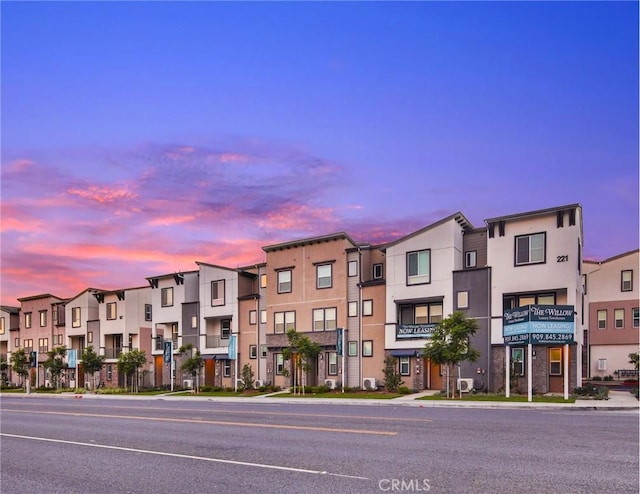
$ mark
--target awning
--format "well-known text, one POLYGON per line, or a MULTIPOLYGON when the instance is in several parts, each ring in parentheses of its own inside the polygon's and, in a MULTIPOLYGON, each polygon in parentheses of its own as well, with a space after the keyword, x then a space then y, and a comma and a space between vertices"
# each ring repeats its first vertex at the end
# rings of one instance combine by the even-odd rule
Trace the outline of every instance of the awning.
POLYGON ((394 350, 389 351, 393 357, 418 356, 421 351, 422 350, 410 349, 398 349, 394 350))
POLYGON ((219 360, 227 360, 229 359, 229 355, 227 354, 220 354, 216 355, 213 355, 214 359, 219 360))

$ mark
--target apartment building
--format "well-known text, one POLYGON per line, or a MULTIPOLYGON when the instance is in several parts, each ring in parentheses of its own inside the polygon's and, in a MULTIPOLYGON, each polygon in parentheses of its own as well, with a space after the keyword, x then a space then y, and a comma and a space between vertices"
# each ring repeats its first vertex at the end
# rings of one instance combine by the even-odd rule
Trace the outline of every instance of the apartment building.
POLYGON ((0 362, 3 367, 6 363, 6 368, 0 370, 0 382, 6 384, 12 382, 12 372, 10 363, 10 359, 12 348, 12 338, 14 334, 18 335, 19 331, 20 317, 20 308, 15 306, 3 306, 0 306, 0 362))
MULTIPOLYGON (((100 323, 100 330, 98 335, 94 334, 92 342, 87 344, 92 345, 97 353, 105 357, 105 364, 96 382, 91 383, 90 387, 101 385, 109 387, 125 387, 125 377, 118 372, 117 363, 118 359, 122 353, 134 350, 143 350, 149 359, 148 364, 142 368, 142 377, 141 386, 150 386, 152 382, 151 378, 152 332, 152 319, 151 286, 97 292, 93 294, 98 303, 98 316, 100 323)), ((86 382, 91 382, 90 376, 86 376, 86 382)))
MULTIPOLYGON (((80 360, 85 347, 91 345, 95 347, 100 340, 100 322, 98 301, 94 295, 104 291, 94 288, 87 288, 67 301, 65 305, 65 339, 64 343, 67 348, 75 350, 78 361, 80 360)), ((82 366, 68 369, 68 382, 66 383, 69 387, 84 386, 85 382, 84 372, 82 366)))
POLYGON ((505 388, 507 361, 514 377, 511 384, 523 392, 527 390, 529 362, 531 363, 533 388, 537 393, 562 392, 568 388, 572 389, 582 382, 583 334, 585 327, 582 315, 583 292, 581 279, 583 238, 582 211, 579 203, 564 206, 487 219, 487 262, 491 269, 491 389, 498 390, 505 388), (515 309, 524 314, 523 308, 536 306, 555 306, 559 314, 568 314, 564 321, 528 320, 518 327, 517 334, 512 335, 506 315, 515 309), (532 353, 528 354, 528 343, 532 342, 532 353), (555 324, 562 324, 564 329, 556 330, 555 324), (531 328, 547 328, 532 332, 531 328))
POLYGON ((599 262, 584 260, 584 285, 588 306, 588 337, 590 349, 588 371, 590 377, 600 377, 611 376, 622 379, 637 375, 629 359, 629 354, 639 352, 640 314, 638 272, 640 261, 640 250, 633 250, 599 262))

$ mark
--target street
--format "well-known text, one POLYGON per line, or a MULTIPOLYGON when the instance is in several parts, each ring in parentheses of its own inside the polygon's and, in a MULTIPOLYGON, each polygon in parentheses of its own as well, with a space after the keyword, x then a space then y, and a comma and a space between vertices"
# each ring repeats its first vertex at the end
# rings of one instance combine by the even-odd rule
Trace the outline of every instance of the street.
POLYGON ((392 406, 289 404, 270 399, 263 404, 198 401, 95 399, 28 398, 2 395, 0 416, 1 492, 5 494, 32 492, 59 493, 270 492, 428 492, 441 493, 594 492, 638 493, 638 412, 453 409, 392 406))

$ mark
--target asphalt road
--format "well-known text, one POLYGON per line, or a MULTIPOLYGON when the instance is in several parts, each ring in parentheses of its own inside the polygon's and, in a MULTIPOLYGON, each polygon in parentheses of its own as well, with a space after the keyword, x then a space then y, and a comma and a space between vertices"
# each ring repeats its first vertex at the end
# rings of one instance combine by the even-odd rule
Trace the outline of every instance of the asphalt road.
POLYGON ((31 398, 3 396, 0 405, 0 490, 3 494, 24 493, 223 493, 311 493, 422 492, 445 493, 638 493, 638 412, 449 409, 393 406, 360 406, 270 403, 266 404, 147 400, 31 398))

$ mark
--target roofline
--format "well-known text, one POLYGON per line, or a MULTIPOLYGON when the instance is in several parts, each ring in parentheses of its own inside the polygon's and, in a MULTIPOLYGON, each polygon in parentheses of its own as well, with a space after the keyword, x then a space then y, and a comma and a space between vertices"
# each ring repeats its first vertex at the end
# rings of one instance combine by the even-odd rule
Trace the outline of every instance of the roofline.
POLYGON ((636 249, 621 253, 616 255, 605 259, 601 261, 591 260, 585 260, 582 262, 588 262, 596 264, 603 264, 612 261, 640 252, 640 249, 636 249))
POLYGON ((108 294, 113 294, 119 292, 123 292, 135 290, 146 289, 150 288, 149 285, 144 286, 140 286, 125 288, 109 290, 102 290, 97 293, 108 294))
POLYGON ((548 215, 560 211, 575 208, 581 209, 581 205, 577 203, 554 207, 549 208, 530 211, 485 219, 485 223, 500 221, 508 221, 518 219, 525 217, 534 217, 548 215))
POLYGON ((198 270, 189 270, 187 271, 178 271, 173 273, 169 273, 160 275, 146 277, 145 279, 148 280, 156 279, 171 278, 177 275, 182 275, 187 274, 198 273, 198 270))
POLYGON ((48 293, 44 294, 41 294, 30 296, 18 298, 16 299, 20 302, 24 302, 29 301, 46 298, 54 298, 60 301, 64 300, 64 299, 48 293))
POLYGON ((388 243, 380 246, 380 249, 384 251, 389 247, 394 246, 411 238, 450 221, 455 220, 465 231, 472 231, 475 229, 470 221, 466 218, 462 212, 459 211, 435 222, 409 234, 388 243))
POLYGON ((0 310, 1 310, 8 313, 13 313, 20 312, 20 307, 13 306, 2 305, 0 306, 0 310))
POLYGON ((194 262, 199 266, 204 266, 231 271, 237 272, 240 270, 237 268, 231 268, 227 266, 218 265, 205 262, 197 261, 194 262))
POLYGON ((290 241, 261 247, 265 252, 269 252, 284 249, 298 247, 309 244, 324 242, 332 240, 338 240, 343 239, 349 241, 354 246, 359 245, 345 232, 339 232, 331 234, 290 241))

